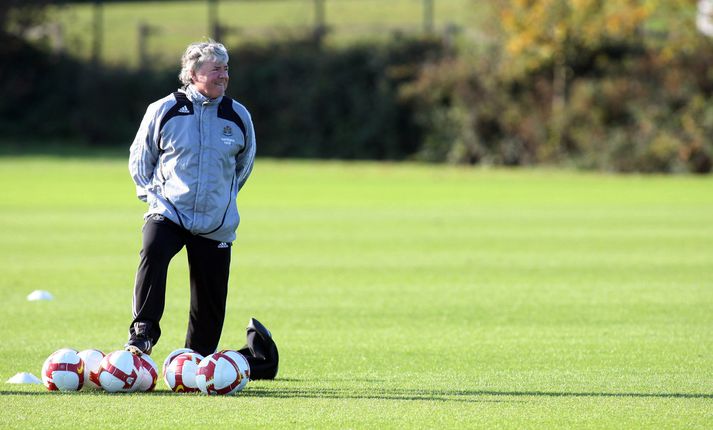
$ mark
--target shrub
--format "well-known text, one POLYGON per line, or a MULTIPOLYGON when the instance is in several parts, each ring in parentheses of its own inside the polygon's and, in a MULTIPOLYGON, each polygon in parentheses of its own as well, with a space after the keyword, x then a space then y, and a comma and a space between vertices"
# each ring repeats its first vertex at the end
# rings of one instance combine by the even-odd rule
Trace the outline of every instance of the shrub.
POLYGON ((576 54, 570 62, 565 110, 558 117, 553 106, 553 83, 554 63, 520 74, 500 74, 496 72, 497 57, 484 55, 477 58, 451 58, 426 66, 414 81, 403 86, 401 95, 417 107, 415 118, 424 131, 424 140, 417 157, 434 162, 479 163, 514 165, 541 163, 569 163, 586 168, 630 172, 711 172, 713 149, 710 137, 713 130, 713 75, 707 71, 712 69, 713 45, 705 41, 696 49, 676 52, 674 57, 669 50, 665 61, 656 46, 646 46, 640 39, 600 45, 594 49, 583 46, 573 50, 576 54))

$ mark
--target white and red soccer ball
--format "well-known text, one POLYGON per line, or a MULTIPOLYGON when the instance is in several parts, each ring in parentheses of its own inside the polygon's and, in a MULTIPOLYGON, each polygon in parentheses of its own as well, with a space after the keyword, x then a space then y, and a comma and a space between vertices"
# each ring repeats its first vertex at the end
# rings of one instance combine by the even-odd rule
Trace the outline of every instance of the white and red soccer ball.
POLYGON ((84 362, 84 388, 98 389, 101 388, 97 378, 100 364, 105 355, 103 352, 95 349, 87 349, 79 352, 78 355, 84 362))
POLYGON ((63 348, 52 353, 45 361, 42 368, 42 380, 44 385, 51 391, 76 391, 81 389, 85 381, 84 377, 85 373, 85 363, 75 350, 67 348, 63 348))
POLYGON ((141 362, 141 367, 138 372, 138 380, 134 385, 134 391, 140 391, 144 392, 149 391, 153 391, 156 385, 158 378, 158 369, 156 363, 146 354, 144 354, 139 357, 141 362))
POLYGON ((183 353, 190 352, 195 352, 194 350, 187 348, 180 348, 171 352, 165 359, 162 366, 162 377, 165 378, 166 372, 172 360, 177 356, 183 353))
POLYGON ((108 392, 122 392, 151 391, 155 388, 158 377, 158 369, 156 363, 147 355, 136 356, 127 351, 115 351, 104 357, 100 363, 96 372, 91 373, 90 380, 95 383, 108 392))
POLYGON ((249 365, 244 356, 236 351, 230 350, 224 350, 210 355, 204 358, 199 365, 196 376, 196 383, 201 392, 208 395, 227 395, 234 394, 242 390, 246 385, 250 377, 250 370, 249 365))
POLYGON ((100 364, 97 376, 97 380, 103 389, 109 392, 127 392, 136 391, 135 386, 139 378, 139 373, 142 367, 142 362, 140 357, 135 355, 128 351, 120 350, 107 354, 102 360, 100 364))
POLYGON ((204 357, 196 352, 183 352, 172 358, 164 372, 164 380, 167 386, 174 392, 196 392, 199 390, 196 382, 196 374, 199 365, 204 357))

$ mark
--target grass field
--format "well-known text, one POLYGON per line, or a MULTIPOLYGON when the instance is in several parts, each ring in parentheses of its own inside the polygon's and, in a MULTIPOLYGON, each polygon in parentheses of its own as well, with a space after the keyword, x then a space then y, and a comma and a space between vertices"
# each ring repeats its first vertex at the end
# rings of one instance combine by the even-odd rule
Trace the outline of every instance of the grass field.
MULTIPOLYGON (((154 30, 145 49, 160 66, 178 64, 181 54, 188 43, 204 39, 212 34, 208 27, 207 1, 167 1, 163 2, 122 2, 106 4, 103 9, 104 36, 103 59, 108 63, 134 66, 138 65, 138 27, 141 23, 150 25, 154 30)), ((392 32, 419 33, 423 30, 424 0, 325 0, 324 18, 327 26, 331 29, 330 43, 342 44, 358 40, 388 37, 392 32)), ((226 46, 234 47, 243 42, 276 39, 283 39, 288 35, 303 35, 315 26, 315 0, 220 0, 218 9, 220 24, 233 29, 222 39, 226 46)), ((51 13, 63 26, 67 48, 71 53, 89 59, 92 44, 93 8, 91 3, 67 5, 56 9, 51 13)), ((447 25, 455 24, 462 28, 470 28, 486 21, 489 16, 487 3, 470 0, 435 0, 433 10, 434 27, 438 31, 444 30, 447 25)))
MULTIPOLYGON (((52 394, 42 387, 1 384, 18 371, 39 374, 43 360, 59 347, 117 349, 123 344, 130 315, 132 281, 137 262, 143 206, 134 197, 124 158, 0 156, 0 302, 4 307, 0 323, 0 428, 543 428, 700 429, 713 427, 713 177, 616 176, 543 170, 514 171, 434 167, 406 164, 259 161, 240 199, 243 221, 234 250, 228 316, 221 347, 242 347, 246 320, 254 315, 271 328, 281 351, 281 369, 276 381, 254 381, 237 397, 216 398, 169 393, 162 381, 155 393, 120 395, 92 392, 52 394), (47 289, 57 297, 51 302, 27 302, 24 297, 34 289, 47 289)), ((153 354, 159 363, 171 350, 182 346, 187 320, 187 267, 183 253, 173 262, 162 337, 153 354)))

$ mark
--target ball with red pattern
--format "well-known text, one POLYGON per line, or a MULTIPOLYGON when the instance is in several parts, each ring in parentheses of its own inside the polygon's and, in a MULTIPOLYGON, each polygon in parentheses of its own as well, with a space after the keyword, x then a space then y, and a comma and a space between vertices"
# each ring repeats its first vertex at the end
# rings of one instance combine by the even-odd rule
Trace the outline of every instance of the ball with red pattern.
POLYGON ((171 362, 165 372, 164 381, 171 390, 175 392, 197 392, 198 388, 196 384, 196 372, 199 364, 204 357, 198 353, 192 352, 188 352, 177 355, 171 362))
POLYGON ((171 352, 165 359, 162 366, 162 377, 165 378, 166 372, 172 360, 179 355, 183 353, 190 352, 195 352, 194 350, 187 348, 180 348, 171 352))
POLYGON ((105 355, 103 352, 95 349, 87 349, 79 352, 78 354, 83 360, 85 365, 84 370, 84 389, 100 389, 101 387, 98 380, 98 372, 101 361, 105 355))
POLYGON ((241 382, 237 387, 236 392, 240 391, 246 386, 250 379, 250 367, 248 362, 244 355, 234 350, 224 350, 220 351, 226 354, 232 358, 238 366, 242 376, 243 376, 241 382))
POLYGON ((108 353, 102 360, 100 364, 97 378, 102 388, 108 392, 128 392, 133 391, 138 378, 139 371, 142 365, 139 356, 134 355, 130 352, 121 350, 108 353))
POLYGON ((199 365, 196 377, 196 382, 199 388, 204 394, 213 395, 227 395, 234 394, 243 389, 249 378, 244 369, 241 369, 241 355, 235 351, 222 351, 210 355, 204 358, 199 365))
POLYGON ((84 381, 84 372, 85 366, 81 357, 72 349, 64 348, 54 352, 47 358, 43 364, 42 373, 42 381, 49 391, 76 391, 82 388, 84 381))
POLYGON ((146 354, 140 355, 141 367, 138 373, 138 380, 134 385, 134 391, 154 391, 158 377, 158 369, 156 363, 146 354))

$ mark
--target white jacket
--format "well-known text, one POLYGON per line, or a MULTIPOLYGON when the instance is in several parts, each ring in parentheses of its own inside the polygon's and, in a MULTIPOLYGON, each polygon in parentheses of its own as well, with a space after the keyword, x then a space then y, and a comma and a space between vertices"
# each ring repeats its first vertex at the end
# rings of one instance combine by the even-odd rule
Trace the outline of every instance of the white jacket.
POLYGON ((210 101, 191 86, 184 90, 180 90, 149 105, 130 150, 129 169, 136 186, 137 196, 149 205, 146 215, 160 214, 194 234, 223 242, 233 242, 240 219, 237 206, 237 195, 252 171, 256 148, 255 135, 250 115, 244 106, 225 96, 210 101))

